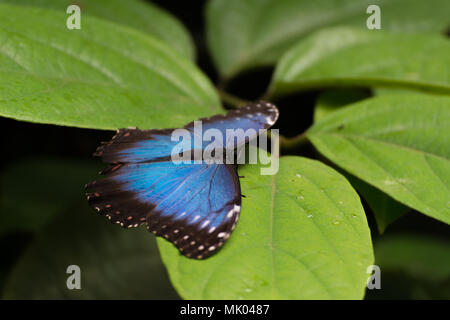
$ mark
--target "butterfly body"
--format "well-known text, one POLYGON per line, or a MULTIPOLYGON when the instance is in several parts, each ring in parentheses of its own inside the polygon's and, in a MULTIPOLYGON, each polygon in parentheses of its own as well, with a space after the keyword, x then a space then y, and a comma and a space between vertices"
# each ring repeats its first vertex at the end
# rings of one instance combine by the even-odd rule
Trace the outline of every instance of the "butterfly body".
MULTIPOLYGON (((88 202, 95 209, 114 223, 126 228, 133 228, 145 223, 149 231, 170 241, 187 257, 201 259, 208 257, 221 248, 234 229, 239 218, 241 207, 241 193, 239 179, 235 165, 224 163, 192 162, 174 161, 170 154, 177 143, 171 137, 175 129, 150 130, 120 129, 112 140, 100 146, 94 154, 111 165, 101 172, 106 178, 86 184, 88 202)), ((241 126, 247 129, 266 130, 276 121, 278 114, 276 107, 268 103, 260 102, 226 114, 200 120, 204 129, 215 129, 221 132, 241 126)), ((184 127, 191 136, 193 141, 196 137, 194 122, 184 127)), ((252 136, 237 137, 237 143, 233 148, 246 143, 252 136)), ((226 134, 220 143, 227 147, 226 134)), ((200 149, 205 149, 206 144, 202 142, 200 149)))

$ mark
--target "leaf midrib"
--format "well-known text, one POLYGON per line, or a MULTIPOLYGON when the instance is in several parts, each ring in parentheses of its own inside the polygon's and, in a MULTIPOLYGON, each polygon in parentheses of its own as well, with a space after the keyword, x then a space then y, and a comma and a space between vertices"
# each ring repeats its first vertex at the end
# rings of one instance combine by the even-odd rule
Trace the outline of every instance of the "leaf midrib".
MULTIPOLYGON (((353 143, 351 139, 346 140, 353 146, 363 155, 372 163, 382 170, 385 174, 397 182, 409 196, 411 196, 423 206, 424 206, 423 211, 431 216, 435 215, 445 220, 445 214, 442 214, 434 208, 425 203, 422 199, 418 198, 416 194, 409 189, 405 184, 398 180, 388 171, 382 166, 372 159, 367 157, 365 153, 361 151, 359 147, 353 143)), ((384 192, 384 191, 374 184, 353 172, 353 174, 378 189, 384 192)), ((403 200, 398 198, 393 195, 389 194, 391 196, 396 200, 405 205, 409 207, 409 204, 404 202, 403 200)), ((429 156, 435 156, 428 154, 424 153, 423 155, 424 157, 429 156)), ((328 148, 327 148, 331 153, 336 154, 328 148)), ((439 158, 438 155, 434 157, 439 158)))
POLYGON ((361 140, 372 141, 381 144, 387 145, 398 148, 403 149, 421 154, 421 155, 435 157, 441 160, 450 161, 450 159, 440 155, 411 147, 396 143, 389 141, 382 140, 371 137, 353 134, 344 133, 344 134, 340 133, 330 132, 323 132, 319 133, 311 133, 311 135, 320 136, 324 136, 328 135, 341 137, 344 138, 348 138, 345 140, 351 140, 352 138, 357 140, 361 140))
MULTIPOLYGON (((66 84, 75 83, 84 84, 94 86, 117 89, 121 89, 125 90, 129 92, 134 92, 139 94, 143 94, 144 96, 148 96, 148 90, 143 88, 131 87, 128 86, 124 87, 111 83, 103 83, 81 79, 73 78, 54 77, 46 75, 37 74, 33 73, 31 75, 39 79, 44 79, 54 81, 60 81, 65 82, 57 86, 43 90, 42 92, 45 92, 64 87, 66 84)), ((173 96, 173 94, 162 94, 160 91, 158 94, 154 93, 150 94, 153 96, 157 95, 161 97, 171 97, 175 98, 179 100, 185 100, 189 99, 189 97, 177 95, 173 96)), ((0 73, 4 73, 17 74, 21 75, 30 76, 30 73, 8 70, 1 70, 0 68, 0 73)), ((28 97, 36 96, 39 92, 34 92, 34 93, 28 97)), ((0 102, 5 102, 11 99, 0 99, 0 102)))
POLYGON ((274 255, 274 251, 275 249, 273 243, 273 236, 274 214, 274 206, 276 190, 276 184, 275 180, 276 174, 272 174, 271 191, 271 196, 270 217, 270 231, 269 229, 270 235, 270 241, 271 263, 272 295, 273 298, 275 298, 275 270, 274 255))

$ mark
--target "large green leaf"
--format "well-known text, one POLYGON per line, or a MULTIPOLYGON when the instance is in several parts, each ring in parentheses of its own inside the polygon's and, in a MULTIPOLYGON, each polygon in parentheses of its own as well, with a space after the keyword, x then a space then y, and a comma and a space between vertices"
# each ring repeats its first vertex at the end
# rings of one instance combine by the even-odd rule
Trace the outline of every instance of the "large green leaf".
POLYGON ((3 298, 8 299, 161 299, 178 298, 171 286, 165 270, 159 257, 154 237, 144 229, 134 230, 126 230, 110 223, 103 217, 97 215, 85 205, 81 206, 72 206, 71 211, 58 215, 58 219, 36 238, 19 260, 10 275, 3 292, 3 298), (65 284, 70 275, 66 273, 68 265, 78 265, 81 270, 81 290, 69 290, 65 284))
POLYGON ((339 27, 318 32, 301 42, 286 53, 278 63, 269 91, 273 95, 282 95, 301 90, 306 90, 314 88, 348 86, 393 86, 441 92, 450 93, 450 79, 448 75, 448 69, 442 66, 450 65, 450 42, 444 37, 437 35, 421 35, 393 34, 339 27))
POLYGON ((367 6, 375 4, 381 6, 381 26, 383 30, 406 32, 421 32, 425 31, 434 32, 445 31, 450 24, 448 13, 450 9, 450 3, 446 0, 433 0, 429 1, 415 0, 317 0, 313 1, 303 0, 212 0, 207 7, 206 15, 208 44, 216 64, 221 74, 226 77, 230 77, 243 70, 253 67, 268 65, 273 65, 283 53, 299 40, 313 31, 327 26, 344 25, 357 27, 362 30, 366 29, 366 20, 369 16, 366 12, 367 6))
MULTIPOLYGON (((372 210, 376 219, 379 232, 382 234, 387 226, 405 213, 409 211, 409 208, 394 200, 379 190, 349 174, 343 173, 353 186, 363 197, 372 210)), ((353 89, 349 89, 345 90, 332 90, 326 91, 320 94, 317 100, 314 111, 314 122, 317 122, 326 117, 330 113, 335 111, 347 105, 369 97, 369 93, 365 91, 353 89)))
POLYGON ((18 162, 11 166, 5 168, 0 175, 0 235, 5 232, 20 231, 37 232, 47 225, 56 215, 70 207, 74 203, 84 198, 84 186, 102 166, 88 161, 84 161, 60 158, 33 157, 18 162))
POLYGON ((188 33, 179 21, 175 19, 172 15, 149 2, 145 3, 140 0, 74 0, 70 1, 66 0, 0 0, 0 3, 7 3, 19 5, 33 6, 57 10, 65 13, 67 7, 71 4, 75 4, 79 6, 81 10, 82 21, 85 14, 95 16, 133 27, 140 30, 148 33, 169 45, 183 55, 191 59, 194 59, 194 46, 188 33))
POLYGON ((450 98, 445 96, 437 96, 418 94, 390 95, 368 99, 332 113, 314 125, 307 133, 314 146, 325 156, 350 173, 381 190, 400 202, 439 220, 450 223, 450 208, 448 200, 450 199, 450 146, 447 141, 450 134, 450 98))
POLYGON ((138 126, 144 128, 178 127, 200 116, 207 116, 220 112, 220 102, 208 79, 190 62, 161 42, 136 30, 91 17, 84 17, 81 30, 68 30, 65 25, 66 15, 52 10, 0 4, 0 115, 26 121, 100 129, 115 129, 119 127, 138 126))
POLYGON ((248 164, 239 170, 239 174, 246 177, 241 179, 242 191, 246 196, 243 200, 241 217, 234 232, 222 250, 207 260, 197 261, 181 256, 173 245, 163 239, 158 239, 159 248, 173 284, 182 297, 190 299, 358 299, 363 297, 367 278, 366 269, 373 261, 370 233, 364 212, 357 194, 340 174, 320 162, 300 157, 282 157, 279 172, 272 176, 260 174, 260 166, 248 164))

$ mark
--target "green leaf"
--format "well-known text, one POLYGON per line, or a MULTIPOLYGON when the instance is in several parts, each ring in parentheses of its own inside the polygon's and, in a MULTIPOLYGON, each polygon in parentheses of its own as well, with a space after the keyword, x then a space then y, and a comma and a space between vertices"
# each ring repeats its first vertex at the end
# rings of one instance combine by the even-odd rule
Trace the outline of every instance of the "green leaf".
POLYGON ((215 114, 221 111, 218 96, 208 79, 190 62, 161 42, 136 30, 91 17, 84 17, 81 30, 68 30, 65 25, 66 15, 50 10, 0 4, 0 115, 20 120, 97 129, 116 129, 121 127, 136 126, 143 128, 179 127, 196 118, 215 114))
POLYGON ((450 133, 450 97, 416 94, 415 95, 390 95, 368 99, 332 113, 324 119, 317 123, 308 131, 307 135, 315 147, 326 157, 348 172, 379 189, 398 201, 443 222, 450 223, 450 187, 450 170, 448 137, 450 133))
MULTIPOLYGON (((411 209, 401 204, 377 189, 349 174, 344 172, 343 173, 353 186, 363 197, 372 210, 376 220, 379 232, 383 233, 386 227, 411 209)), ((314 122, 317 122, 324 118, 330 113, 339 109, 346 105, 356 102, 369 97, 369 93, 367 91, 352 89, 345 90, 332 90, 326 91, 319 95, 314 111, 314 122)))
POLYGON ((387 87, 382 87, 378 88, 372 88, 373 95, 378 96, 382 95, 395 94, 404 94, 402 95, 409 94, 429 94, 444 95, 446 94, 441 92, 427 91, 420 91, 409 88, 405 88, 387 87))
POLYGON ((384 32, 377 32, 347 28, 335 28, 318 32, 299 43, 283 56, 278 64, 269 90, 270 94, 276 96, 288 94, 296 91, 327 87, 356 86, 385 86, 413 88, 450 94, 450 80, 446 66, 450 64, 450 42, 444 37, 437 35, 423 35, 391 34, 384 32))
POLYGON ((148 33, 154 37, 164 42, 189 59, 193 60, 195 55, 194 45, 189 34, 182 24, 174 17, 154 4, 137 0, 129 0, 125 1, 119 0, 79 0, 75 1, 61 0, 0 0, 0 3, 6 3, 25 6, 32 6, 57 10, 64 13, 70 4, 78 5, 81 9, 82 25, 84 24, 84 15, 90 15, 95 16, 135 28, 148 33))
POLYGON ((317 122, 323 118, 330 113, 348 104, 350 104, 369 97, 371 95, 366 91, 354 89, 348 89, 346 90, 329 90, 324 92, 320 94, 317 100, 314 110, 314 122, 317 122))
POLYGON ((182 297, 190 299, 359 299, 363 297, 367 279, 366 268, 374 262, 369 229, 359 198, 348 182, 334 170, 317 161, 299 157, 282 157, 278 174, 272 176, 260 174, 260 166, 248 165, 239 170, 239 174, 246 176, 241 180, 242 192, 247 197, 243 199, 241 216, 236 228, 229 240, 217 254, 205 260, 196 261, 180 255, 175 247, 164 239, 158 239, 159 248, 173 284, 182 297))
POLYGON ((381 29, 397 32, 445 32, 450 23, 448 16, 450 4, 447 0, 392 0, 388 1, 376 0, 365 0, 361 1, 347 0, 317 0, 313 1, 303 0, 214 0, 209 2, 206 11, 206 28, 208 44, 214 60, 222 76, 229 78, 244 70, 255 67, 272 65, 293 45, 310 33, 321 28, 338 25, 343 25, 356 27, 362 30, 367 30, 366 21, 369 15, 365 13, 368 6, 374 4, 379 5, 381 9, 381 29))
POLYGON ((57 220, 36 238, 19 260, 9 277, 4 290, 3 299, 168 299, 177 297, 168 279, 167 274, 160 260, 154 237, 144 229, 132 230, 126 230, 110 223, 103 217, 97 215, 85 205, 72 207, 70 212, 59 215, 57 220), (78 265, 81 270, 81 290, 69 290, 66 285, 67 278, 71 275, 66 272, 68 265, 78 265))
POLYGON ((384 233, 386 227, 411 210, 411 209, 395 200, 390 197, 376 188, 349 174, 345 174, 346 177, 352 185, 362 196, 366 201, 373 213, 377 224, 378 230, 380 234, 384 233))
POLYGON ((98 172, 100 166, 88 161, 40 157, 33 157, 19 162, 3 170, 0 176, 0 218, 0 235, 7 232, 19 231, 38 232, 49 223, 56 215, 70 207, 74 202, 84 198, 84 184, 93 178, 93 173, 98 172))
POLYGON ((380 266, 381 270, 390 271, 399 271, 408 273, 416 278, 421 278, 433 281, 441 281, 450 280, 450 261, 449 242, 443 239, 424 236, 414 234, 399 234, 401 235, 382 236, 375 244, 376 264, 380 266))

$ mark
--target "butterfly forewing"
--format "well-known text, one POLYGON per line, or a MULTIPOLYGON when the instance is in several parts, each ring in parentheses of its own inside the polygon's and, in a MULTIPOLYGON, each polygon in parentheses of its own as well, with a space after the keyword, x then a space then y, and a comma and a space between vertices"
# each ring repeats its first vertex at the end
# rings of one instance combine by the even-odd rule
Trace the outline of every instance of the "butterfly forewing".
MULTIPOLYGON (((160 129, 148 130, 126 129, 119 129, 111 141, 104 143, 98 147, 94 155, 101 157, 104 162, 110 163, 121 162, 125 163, 132 162, 140 162, 157 161, 161 159, 166 159, 170 157, 175 147, 179 144, 179 140, 171 135, 175 129, 160 129)), ((223 138, 221 144, 223 147, 234 148, 246 143, 260 133, 260 130, 266 130, 271 127, 278 117, 279 113, 277 108, 272 104, 265 102, 257 102, 229 112, 223 115, 218 115, 208 118, 202 118, 196 121, 201 123, 201 131, 205 132, 210 129, 215 129, 221 132, 223 138), (233 140, 234 144, 227 143, 227 131, 239 130, 242 129, 244 134, 240 133, 237 138, 233 140), (249 136, 244 133, 254 133, 249 136)), ((190 134, 191 147, 194 149, 195 131, 195 122, 191 122, 184 127, 190 134)), ((211 142, 209 141, 202 141, 202 150, 211 142)))

